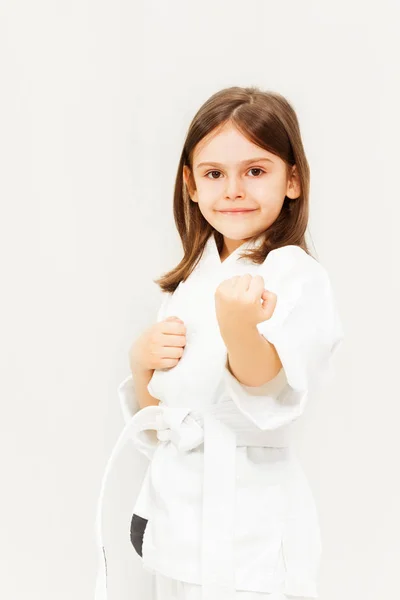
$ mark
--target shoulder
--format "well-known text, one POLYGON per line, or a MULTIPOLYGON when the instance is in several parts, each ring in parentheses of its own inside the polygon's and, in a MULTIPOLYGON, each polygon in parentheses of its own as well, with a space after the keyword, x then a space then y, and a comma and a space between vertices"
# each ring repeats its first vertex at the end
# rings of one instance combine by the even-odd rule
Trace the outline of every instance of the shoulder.
POLYGON ((331 296, 331 283, 326 268, 299 246, 293 245, 287 245, 270 251, 265 260, 260 266, 258 272, 263 278, 266 289, 275 293, 292 306, 301 298, 310 297, 316 298, 327 297, 331 296))
POLYGON ((327 271, 324 266, 302 248, 296 245, 287 245, 275 249, 269 252, 262 265, 261 271, 267 274, 277 273, 282 276, 289 274, 294 279, 298 278, 303 279, 316 278, 329 279, 327 271))
POLYGON ((325 267, 299 246, 288 245, 272 250, 267 256, 259 271, 264 280, 265 288, 277 295, 276 316, 273 322, 280 323, 296 306, 295 316, 299 327, 307 327, 307 322, 312 323, 326 321, 327 326, 331 326, 335 307, 334 295, 329 275, 325 267))

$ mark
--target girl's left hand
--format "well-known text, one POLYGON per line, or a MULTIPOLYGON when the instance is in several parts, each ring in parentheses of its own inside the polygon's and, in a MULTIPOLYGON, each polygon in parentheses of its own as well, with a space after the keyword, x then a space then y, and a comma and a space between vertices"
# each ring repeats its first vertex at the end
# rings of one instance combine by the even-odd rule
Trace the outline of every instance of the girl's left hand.
POLYGON ((265 289, 263 276, 259 275, 251 276, 249 273, 242 276, 235 276, 220 283, 216 289, 215 294, 215 300, 216 314, 221 331, 231 331, 232 328, 238 330, 254 327, 259 323, 269 319, 272 315, 276 306, 277 298, 276 294, 265 289))

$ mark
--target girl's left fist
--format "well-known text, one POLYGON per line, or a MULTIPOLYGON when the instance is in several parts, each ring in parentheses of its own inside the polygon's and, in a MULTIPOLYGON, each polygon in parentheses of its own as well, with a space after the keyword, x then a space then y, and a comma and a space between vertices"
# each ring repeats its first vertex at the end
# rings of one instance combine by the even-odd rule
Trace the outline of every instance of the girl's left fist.
POLYGON ((242 276, 235 276, 220 283, 216 289, 215 294, 215 303, 217 319, 221 328, 227 328, 234 327, 238 329, 245 327, 254 327, 259 323, 269 319, 272 315, 276 306, 277 298, 276 294, 265 289, 263 276, 259 275, 251 276, 249 273, 242 276))

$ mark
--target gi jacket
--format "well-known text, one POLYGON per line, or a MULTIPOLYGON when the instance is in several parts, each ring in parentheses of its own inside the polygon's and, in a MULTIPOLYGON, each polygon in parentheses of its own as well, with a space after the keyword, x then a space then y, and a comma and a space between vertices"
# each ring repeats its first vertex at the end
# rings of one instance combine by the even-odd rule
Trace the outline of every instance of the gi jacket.
POLYGON ((156 571, 173 578, 202 585, 203 600, 231 600, 236 589, 270 593, 279 589, 293 596, 318 597, 317 583, 322 547, 317 511, 310 486, 290 444, 298 419, 304 412, 309 392, 331 381, 333 374, 332 358, 344 335, 328 274, 322 265, 298 246, 289 245, 271 251, 261 266, 239 257, 239 253, 255 242, 245 242, 221 263, 215 239, 211 233, 199 263, 186 281, 179 284, 174 293, 164 295, 157 317, 158 322, 174 314, 182 319, 186 327, 186 345, 179 363, 169 370, 155 370, 147 388, 152 395, 160 400, 160 405, 140 409, 136 399, 131 374, 120 384, 118 391, 126 424, 108 462, 98 503, 97 528, 100 563, 95 600, 106 600, 106 555, 102 539, 101 520, 102 500, 108 472, 123 444, 130 438, 148 464, 133 510, 131 540, 145 570, 152 575, 156 571), (246 273, 262 275, 267 290, 277 293, 277 303, 272 318, 257 325, 259 332, 275 346, 283 366, 278 375, 264 386, 254 387, 241 384, 227 369, 227 350, 220 334, 215 311, 215 289, 223 280, 246 273), (284 581, 277 578, 277 564, 284 555, 284 581))

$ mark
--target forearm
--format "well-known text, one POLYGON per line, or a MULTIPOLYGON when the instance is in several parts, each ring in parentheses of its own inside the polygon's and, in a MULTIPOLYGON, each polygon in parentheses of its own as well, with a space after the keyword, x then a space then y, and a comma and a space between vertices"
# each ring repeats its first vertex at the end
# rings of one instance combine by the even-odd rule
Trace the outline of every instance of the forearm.
POLYGON ((152 376, 153 372, 152 370, 148 371, 134 371, 133 369, 132 373, 133 383, 134 381, 135 396, 137 399, 140 408, 153 405, 158 405, 160 401, 159 399, 153 397, 149 392, 147 386, 152 376))
POLYGON ((230 328, 228 332, 221 333, 228 351, 226 366, 239 382, 245 385, 252 386, 261 386, 276 377, 282 367, 282 364, 274 346, 260 334, 257 327, 249 329, 239 329, 230 328))

